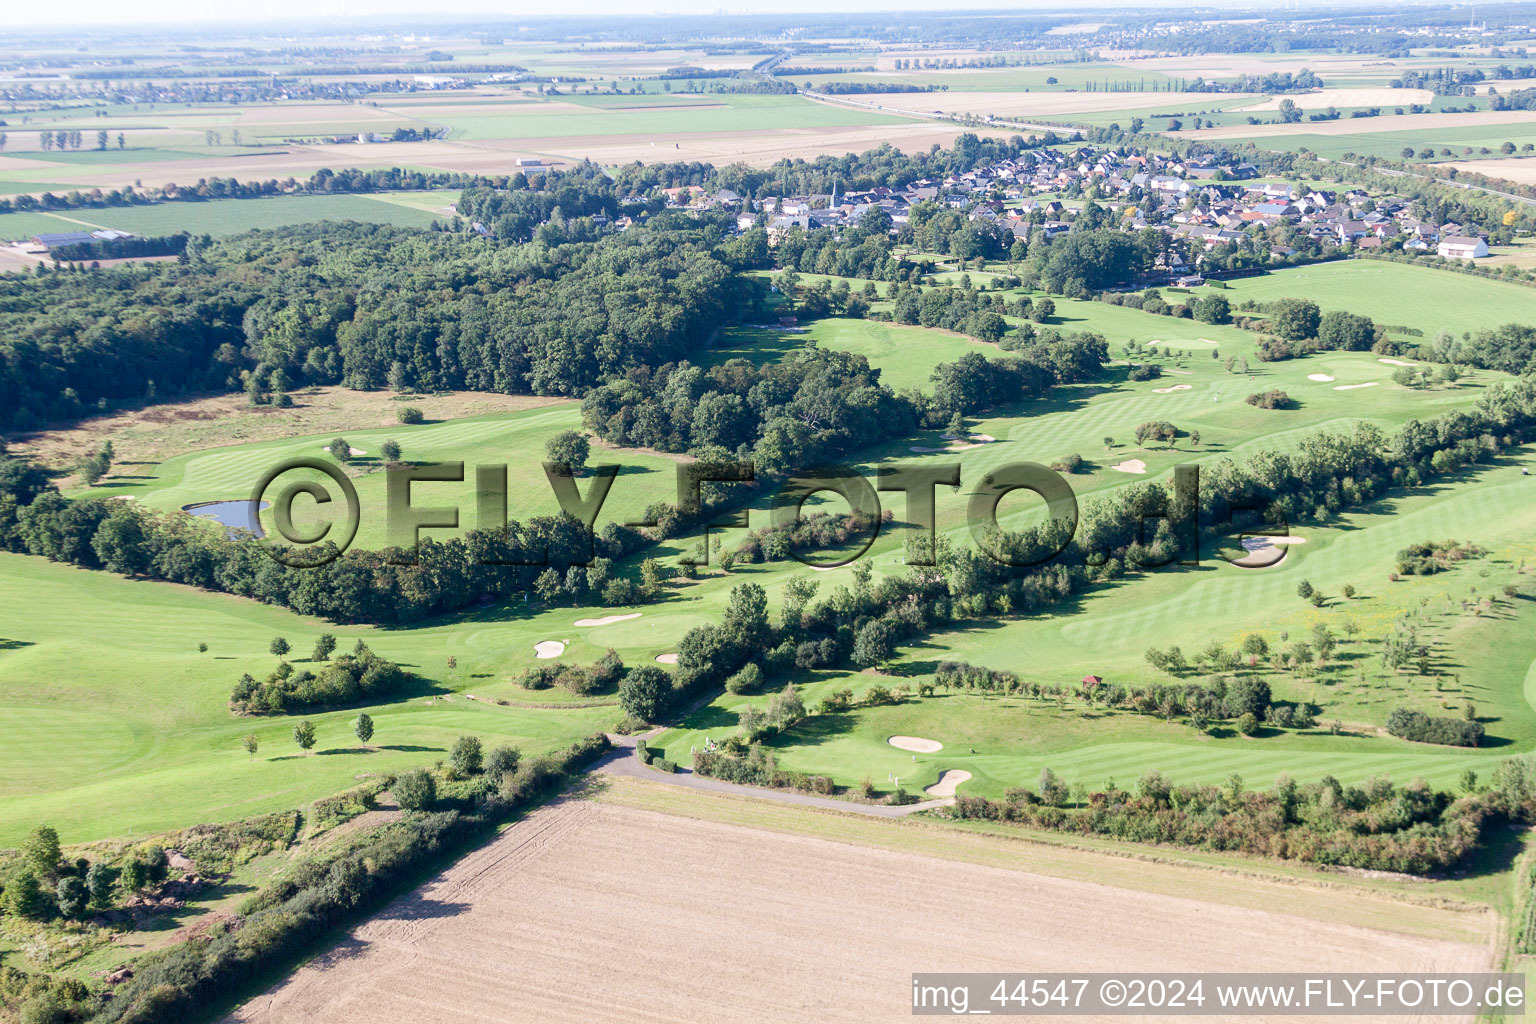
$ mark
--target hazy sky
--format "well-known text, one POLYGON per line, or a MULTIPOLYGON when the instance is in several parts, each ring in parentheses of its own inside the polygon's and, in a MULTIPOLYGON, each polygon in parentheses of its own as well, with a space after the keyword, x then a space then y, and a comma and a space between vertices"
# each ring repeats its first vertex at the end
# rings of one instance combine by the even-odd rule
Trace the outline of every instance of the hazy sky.
MULTIPOLYGON (((510 0, 248 0, 244 2, 197 0, 142 0, 125 4, 118 0, 72 0, 57 7, 14 0, 6 0, 6 22, 12 25, 115 24, 149 24, 308 19, 318 18, 420 15, 426 17, 459 14, 515 18, 556 16, 731 13, 735 14, 891 10, 940 10, 958 5, 940 0, 836 0, 829 4, 813 0, 754 0, 750 3, 716 0, 641 0, 640 4, 623 0, 561 0, 559 4, 510 0)), ((1073 0, 1023 2, 1004 0, 962 0, 958 6, 968 9, 1071 9, 1073 0)), ((1166 5, 1168 0, 1111 0, 1095 7, 1166 5)))

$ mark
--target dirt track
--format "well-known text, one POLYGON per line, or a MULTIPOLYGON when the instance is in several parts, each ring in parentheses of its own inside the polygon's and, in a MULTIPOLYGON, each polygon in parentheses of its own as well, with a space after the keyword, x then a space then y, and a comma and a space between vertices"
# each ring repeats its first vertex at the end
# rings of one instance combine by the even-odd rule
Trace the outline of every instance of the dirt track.
POLYGON ((576 799, 539 810, 360 928, 338 947, 229 1018, 251 1024, 339 1024, 558 1021, 892 1021, 909 1017, 909 976, 912 971, 1223 970, 1487 970, 1488 949, 1171 897, 576 799))

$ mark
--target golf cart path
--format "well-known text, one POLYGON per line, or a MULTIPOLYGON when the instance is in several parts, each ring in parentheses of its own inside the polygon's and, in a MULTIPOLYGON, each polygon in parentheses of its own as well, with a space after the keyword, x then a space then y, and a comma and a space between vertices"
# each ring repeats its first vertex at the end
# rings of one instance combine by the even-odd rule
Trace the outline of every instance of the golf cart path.
POLYGON ((691 769, 680 766, 677 773, 665 773, 642 764, 635 754, 635 742, 638 737, 608 734, 614 749, 597 762, 592 770, 608 774, 628 776, 681 787, 884 818, 900 818, 916 812, 954 804, 953 798, 927 800, 903 806, 864 804, 791 791, 732 783, 697 775, 691 769))

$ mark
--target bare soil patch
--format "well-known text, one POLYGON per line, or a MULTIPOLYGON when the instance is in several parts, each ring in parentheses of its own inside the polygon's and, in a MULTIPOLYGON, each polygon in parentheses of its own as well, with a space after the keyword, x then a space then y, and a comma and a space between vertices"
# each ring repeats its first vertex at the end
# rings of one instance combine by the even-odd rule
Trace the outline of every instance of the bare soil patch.
POLYGON ((1536 160, 1525 158, 1502 159, 1455 162, 1450 165, 1463 172, 1470 172, 1523 184, 1536 184, 1536 160))
MULTIPOLYGON (((1190 104, 1211 105, 1214 97, 1207 93, 1194 93, 1021 91, 1001 92, 970 92, 956 91, 929 93, 873 93, 853 97, 862 103, 870 103, 900 111, 959 113, 1021 119, 1067 114, 1155 107, 1161 110, 1179 110, 1190 104)), ((1243 99, 1245 94, 1223 94, 1222 101, 1243 99)))
MULTIPOLYGON (((467 1022, 688 1020, 805 1022, 897 1020, 911 1016, 908 974, 917 962, 934 971, 1191 971, 1400 971, 1487 970, 1487 946, 1404 935, 1016 870, 588 801, 569 801, 541 808, 353 932, 272 991, 246 1002, 228 1020, 253 1024, 373 1024, 378 1021, 467 1022), (836 984, 807 984, 807 963, 836 963, 836 984), (669 942, 636 943, 637 921, 669 942)), ((1029 846, 1017 846, 1012 865, 1027 865, 1029 846)))
POLYGON ((1434 99, 1431 90, 1406 88, 1379 88, 1348 88, 1326 89, 1315 92, 1271 97, 1262 102, 1237 108, 1238 112, 1277 111, 1284 100, 1291 99, 1303 110, 1322 110, 1332 105, 1339 108, 1380 106, 1385 107, 1407 106, 1411 104, 1428 104, 1434 99))

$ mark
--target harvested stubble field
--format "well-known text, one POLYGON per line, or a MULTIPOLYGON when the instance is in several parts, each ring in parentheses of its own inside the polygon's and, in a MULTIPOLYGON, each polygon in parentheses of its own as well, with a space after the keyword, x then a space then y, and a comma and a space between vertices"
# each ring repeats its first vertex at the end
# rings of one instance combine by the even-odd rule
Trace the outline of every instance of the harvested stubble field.
MULTIPOLYGON (((1487 945, 1400 934, 1030 872, 1029 847, 982 835, 956 837, 964 848, 994 845, 1012 854, 1007 868, 977 862, 976 851, 942 858, 883 847, 882 839, 848 842, 643 809, 651 783, 626 782, 615 801, 570 800, 537 810, 419 890, 403 898, 268 994, 253 999, 228 1019, 246 1024, 501 1021, 761 1020, 766 1006, 775 1021, 876 1021, 909 1016, 909 975, 913 970, 952 971, 1232 970, 1477 970, 1490 962, 1487 945), (1117 922, 1113 932, 1081 927, 1092 920, 1117 922)), ((1183 872, 1186 868, 1144 863, 1140 873, 1183 872)), ((836 826, 845 816, 803 812, 800 829, 816 814, 836 826)))

